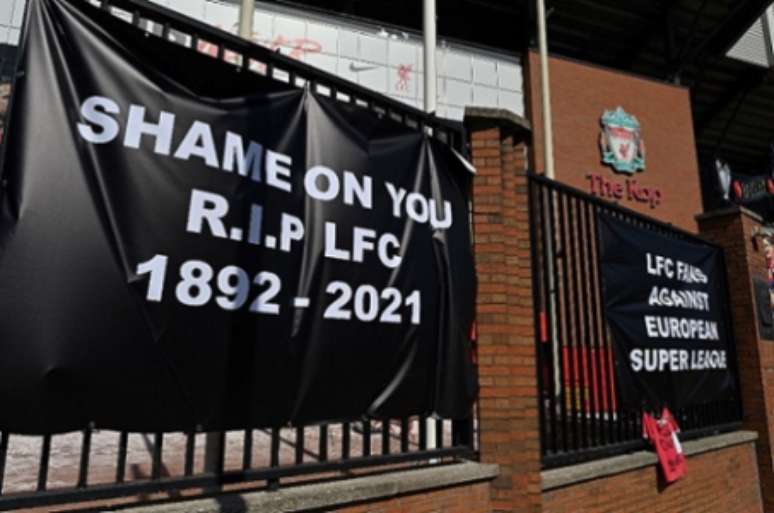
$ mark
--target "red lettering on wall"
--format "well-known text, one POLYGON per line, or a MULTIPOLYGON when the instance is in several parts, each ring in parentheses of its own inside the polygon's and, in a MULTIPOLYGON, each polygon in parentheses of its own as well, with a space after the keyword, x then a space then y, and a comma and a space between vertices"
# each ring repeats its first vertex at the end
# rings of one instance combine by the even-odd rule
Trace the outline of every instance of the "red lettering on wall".
POLYGON ((595 196, 612 201, 620 200, 625 198, 626 200, 649 204, 650 208, 655 208, 662 203, 662 194, 659 188, 650 186, 643 186, 635 179, 627 178, 624 183, 618 182, 598 173, 591 173, 586 175, 586 179, 589 180, 589 185, 590 193, 595 196))

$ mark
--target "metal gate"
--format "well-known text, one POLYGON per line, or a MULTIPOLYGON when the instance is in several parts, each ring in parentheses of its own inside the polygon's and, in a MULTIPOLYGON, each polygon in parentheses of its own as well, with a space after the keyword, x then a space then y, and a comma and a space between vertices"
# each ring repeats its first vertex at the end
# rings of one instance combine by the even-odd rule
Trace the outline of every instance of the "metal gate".
MULTIPOLYGON (((619 403, 620 389, 614 373, 611 337, 604 317, 598 254, 597 215, 602 212, 639 228, 656 232, 665 237, 712 245, 692 234, 539 176, 529 178, 530 216, 536 335, 536 360, 542 460, 544 467, 554 467, 643 448, 641 412, 625 408, 619 403)), ((735 399, 681 409, 673 413, 682 430, 681 438, 685 439, 738 428, 741 418, 741 404, 738 394, 735 399)), ((735 347, 730 347, 732 372, 737 376, 735 347)), ((725 301, 725 319, 730 324, 730 312, 725 301)), ((727 279, 723 286, 727 294, 727 279)))

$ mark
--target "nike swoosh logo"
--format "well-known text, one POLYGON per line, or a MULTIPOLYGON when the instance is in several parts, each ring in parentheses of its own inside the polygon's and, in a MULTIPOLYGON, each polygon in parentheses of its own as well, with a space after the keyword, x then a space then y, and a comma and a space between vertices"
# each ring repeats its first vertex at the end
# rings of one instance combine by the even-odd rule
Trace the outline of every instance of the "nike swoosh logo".
POLYGON ((376 69, 380 66, 370 65, 361 65, 359 66, 352 62, 350 62, 349 66, 349 70, 352 72, 358 72, 367 71, 375 69, 376 69))

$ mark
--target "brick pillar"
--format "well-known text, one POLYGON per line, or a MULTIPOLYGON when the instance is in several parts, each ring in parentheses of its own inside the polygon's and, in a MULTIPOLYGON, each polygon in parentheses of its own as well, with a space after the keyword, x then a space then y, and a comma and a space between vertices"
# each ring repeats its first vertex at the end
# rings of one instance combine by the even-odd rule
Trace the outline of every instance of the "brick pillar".
POLYGON ((736 207, 697 216, 701 236, 724 248, 729 280, 729 293, 737 352, 743 408, 743 428, 758 432, 759 436, 756 447, 762 493, 765 511, 774 511, 774 455, 771 444, 774 433, 774 352, 774 341, 761 340, 758 331, 757 310, 753 286, 753 278, 766 279, 766 264, 762 242, 754 238, 754 232, 761 227, 761 218, 748 210, 736 207))
POLYGON ((481 458, 484 463, 499 463, 501 474, 492 484, 492 504, 495 512, 539 512, 541 508, 539 435, 538 431, 537 394, 527 191, 527 148, 523 141, 525 134, 523 125, 514 124, 503 112, 476 108, 474 114, 466 110, 466 124, 471 135, 473 162, 477 170, 473 188, 473 202, 475 249, 478 283, 477 313, 480 390, 480 424, 481 458))

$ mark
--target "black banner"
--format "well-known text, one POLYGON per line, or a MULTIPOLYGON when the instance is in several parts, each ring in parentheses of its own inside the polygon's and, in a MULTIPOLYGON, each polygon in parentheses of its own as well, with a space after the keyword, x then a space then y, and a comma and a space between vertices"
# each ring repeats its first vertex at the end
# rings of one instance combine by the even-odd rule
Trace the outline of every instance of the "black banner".
POLYGON ((616 374, 623 400, 627 405, 637 408, 644 406, 659 410, 664 406, 674 409, 731 397, 734 386, 731 370, 734 356, 729 349, 730 331, 725 320, 725 279, 720 250, 705 244, 672 239, 600 213, 599 218, 600 255, 606 319, 612 333, 616 374))
POLYGON ((93 421, 97 427, 140 431, 238 428, 432 413, 454 419, 469 416, 476 384, 468 334, 473 315, 474 281, 468 210, 469 171, 457 153, 431 137, 364 109, 284 84, 154 36, 79 0, 31 0, 20 59, 24 74, 16 84, 3 177, 7 183, 0 210, 0 430, 35 433, 78 429, 93 421))

